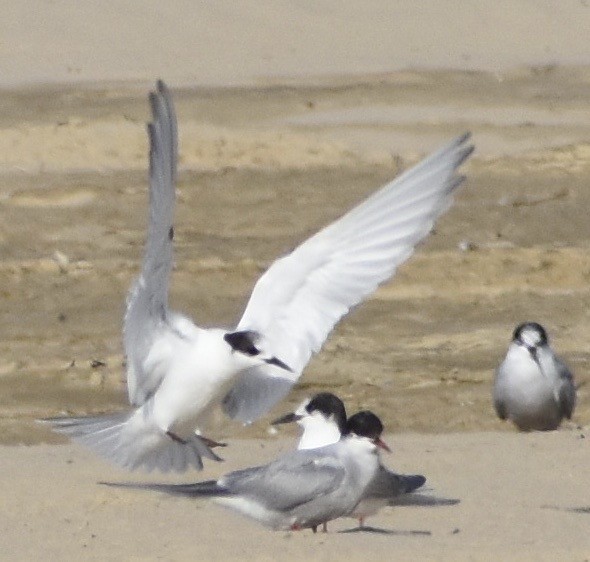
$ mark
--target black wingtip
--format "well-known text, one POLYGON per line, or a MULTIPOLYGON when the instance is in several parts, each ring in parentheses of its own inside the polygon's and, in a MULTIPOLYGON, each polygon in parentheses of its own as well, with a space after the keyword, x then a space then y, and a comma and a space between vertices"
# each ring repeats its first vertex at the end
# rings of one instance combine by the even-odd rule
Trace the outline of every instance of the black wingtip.
POLYGON ((129 489, 154 491, 172 495, 190 497, 227 495, 228 491, 218 485, 217 481, 213 480, 193 483, 179 484, 163 484, 141 483, 117 482, 111 482, 101 481, 97 484, 115 488, 124 488, 129 489))
POLYGON ((467 131, 458 137, 458 144, 462 144, 464 143, 471 138, 472 134, 470 131, 467 131))
POLYGON ((426 477, 422 475, 407 475, 406 478, 406 485, 408 493, 413 491, 423 486, 426 482, 426 477))

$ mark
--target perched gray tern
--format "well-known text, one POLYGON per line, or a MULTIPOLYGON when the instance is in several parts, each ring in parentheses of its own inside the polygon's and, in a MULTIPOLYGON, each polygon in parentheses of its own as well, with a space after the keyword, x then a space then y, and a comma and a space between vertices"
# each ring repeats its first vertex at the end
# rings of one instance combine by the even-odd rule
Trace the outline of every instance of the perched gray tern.
POLYGON ((47 420, 53 427, 123 467, 183 471, 189 467, 202 468, 202 457, 218 459, 209 447, 216 442, 198 435, 211 411, 219 404, 231 418, 248 423, 260 417, 289 392, 313 354, 318 351, 338 320, 393 275, 399 265, 409 258, 415 247, 430 231, 437 217, 450 206, 455 188, 465 179, 455 171, 472 152, 468 133, 454 140, 382 188, 338 220, 308 239, 291 253, 274 262, 257 282, 241 319, 234 330, 200 328, 185 316, 168 310, 168 286, 172 266, 173 218, 177 156, 177 125, 172 99, 161 80, 150 97, 153 121, 148 127, 150 142, 150 208, 146 247, 140 276, 130 291, 124 323, 124 343, 127 360, 128 398, 134 411, 79 418, 64 417, 47 420))
POLYGON ((297 530, 305 528, 316 529, 318 525, 350 513, 358 503, 364 492, 379 470, 378 447, 388 449, 380 437, 382 428, 381 423, 376 416, 361 416, 347 424, 347 433, 336 443, 321 448, 293 451, 266 465, 231 472, 218 479, 190 484, 150 484, 102 483, 110 486, 156 490, 171 494, 192 497, 213 497, 220 504, 275 530, 297 530))
POLYGON ((576 392, 572 373, 561 359, 555 355, 549 344, 546 330, 539 323, 529 322, 516 327, 505 358, 496 370, 493 393, 494 406, 498 416, 503 420, 509 419, 522 431, 540 430, 540 431, 557 429, 564 417, 570 419, 575 406, 576 392))
MULTIPOLYGON (((302 427, 302 433, 298 446, 298 450, 319 448, 340 440, 342 428, 349 424, 355 425, 357 419, 375 415, 370 412, 362 411, 350 417, 346 423, 342 421, 347 419, 344 405, 338 397, 330 393, 319 393, 302 403, 296 411, 276 419, 273 424, 296 422, 302 427)), ((426 478, 421 475, 402 475, 389 470, 381 464, 375 477, 364 492, 360 501, 349 516, 358 519, 360 528, 363 528, 365 519, 374 514, 402 495, 410 493, 424 485, 426 478)), ((374 425, 379 429, 379 436, 383 431, 383 427, 379 419, 375 417, 374 425)))

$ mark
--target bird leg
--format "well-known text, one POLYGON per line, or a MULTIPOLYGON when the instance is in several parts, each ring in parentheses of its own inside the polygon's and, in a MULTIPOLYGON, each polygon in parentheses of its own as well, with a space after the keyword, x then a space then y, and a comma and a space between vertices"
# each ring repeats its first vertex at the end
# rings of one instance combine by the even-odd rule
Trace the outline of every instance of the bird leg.
MULTIPOLYGON (((218 442, 214 440, 204 436, 198 435, 199 439, 209 448, 222 447, 226 447, 227 443, 218 442)), ((166 434, 174 441, 181 444, 185 445, 188 441, 181 438, 177 435, 171 431, 167 431, 166 434)))
POLYGON ((205 436, 199 435, 199 437, 209 448, 222 447, 226 447, 227 443, 222 442, 218 442, 205 436))
POLYGON ((181 444, 185 445, 188 442, 177 435, 171 431, 167 431, 166 434, 174 441, 181 444))

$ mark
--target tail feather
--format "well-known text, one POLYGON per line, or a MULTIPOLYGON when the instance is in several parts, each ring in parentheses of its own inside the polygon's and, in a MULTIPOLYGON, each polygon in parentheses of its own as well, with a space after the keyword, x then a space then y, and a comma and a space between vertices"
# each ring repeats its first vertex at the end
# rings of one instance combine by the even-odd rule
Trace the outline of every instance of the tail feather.
POLYGON ((129 413, 118 413, 114 414, 95 416, 73 417, 59 417, 40 420, 43 423, 50 423, 56 431, 64 434, 73 435, 84 433, 81 428, 91 426, 94 433, 104 429, 109 429, 117 425, 124 424, 129 417, 129 413))
POLYGON ((217 461, 222 461, 205 443, 198 435, 194 434, 184 442, 173 440, 158 427, 146 420, 141 411, 130 413, 119 413, 100 416, 74 417, 63 417, 38 420, 50 425, 54 431, 66 435, 75 441, 84 445, 118 465, 132 471, 140 467, 149 472, 154 470, 182 472, 192 467, 200 471, 203 467, 202 457, 217 461))

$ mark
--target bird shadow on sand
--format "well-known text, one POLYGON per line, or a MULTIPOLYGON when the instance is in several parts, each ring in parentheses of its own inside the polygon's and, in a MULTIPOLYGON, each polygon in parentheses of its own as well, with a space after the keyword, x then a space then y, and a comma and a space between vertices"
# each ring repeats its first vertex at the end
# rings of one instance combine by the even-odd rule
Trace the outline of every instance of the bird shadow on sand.
POLYGON ((575 513, 588 514, 590 514, 590 506, 586 507, 584 507, 568 508, 567 511, 575 513))
MULTIPOLYGON (((438 497, 426 494, 408 494, 388 504, 393 507, 411 506, 418 507, 434 507, 453 506, 459 504, 461 500, 454 498, 450 498, 438 497)), ((424 530, 417 530, 403 531, 387 529, 363 525, 353 528, 340 531, 338 533, 357 533, 362 532, 378 534, 383 534, 401 536, 431 536, 432 532, 424 530)))
POLYGON ((461 500, 456 498, 451 498, 439 497, 426 494, 412 493, 404 496, 400 497, 389 503, 390 506, 395 507, 407 506, 418 507, 438 507, 453 506, 459 504, 461 500))
POLYGON ((563 511, 573 513, 586 514, 590 514, 590 506, 580 507, 564 507, 553 505, 544 505, 540 508, 558 511, 563 511))
POLYGON ((414 530, 404 531, 374 527, 370 526, 364 526, 360 527, 356 527, 339 531, 337 532, 342 534, 361 533, 367 533, 388 535, 399 536, 430 536, 432 535, 431 531, 425 530, 414 530))

